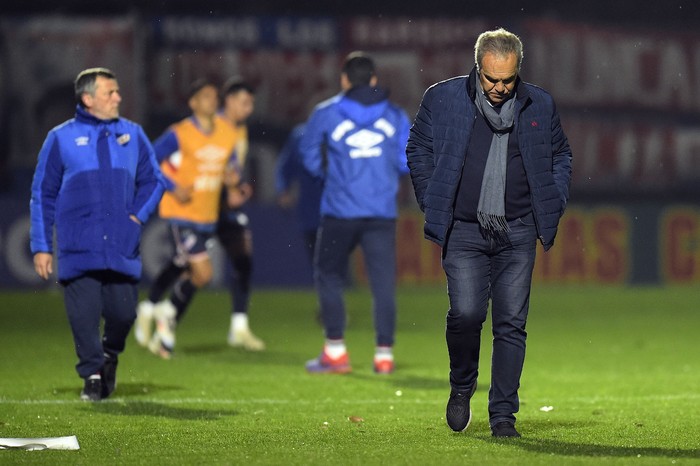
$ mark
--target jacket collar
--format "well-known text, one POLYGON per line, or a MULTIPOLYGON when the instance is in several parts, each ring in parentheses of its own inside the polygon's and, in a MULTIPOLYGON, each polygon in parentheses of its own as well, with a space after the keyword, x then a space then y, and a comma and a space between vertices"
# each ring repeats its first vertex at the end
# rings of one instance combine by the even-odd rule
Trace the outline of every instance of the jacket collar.
POLYGON ((388 91, 385 89, 377 87, 372 87, 368 85, 354 86, 345 93, 345 97, 351 100, 354 100, 366 106, 375 104, 384 101, 388 99, 388 91))
POLYGON ((94 125, 109 123, 113 122, 118 121, 119 118, 104 120, 98 118, 88 112, 80 105, 76 105, 75 119, 83 123, 94 125))

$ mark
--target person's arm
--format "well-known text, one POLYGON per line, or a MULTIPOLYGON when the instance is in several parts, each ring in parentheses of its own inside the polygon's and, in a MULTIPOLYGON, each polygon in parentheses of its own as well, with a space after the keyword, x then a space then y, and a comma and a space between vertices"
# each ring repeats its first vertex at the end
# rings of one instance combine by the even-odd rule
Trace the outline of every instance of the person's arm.
POLYGON ((35 170, 31 191, 30 208, 30 247, 33 257, 35 270, 41 278, 46 279, 53 273, 52 261, 53 243, 53 230, 55 218, 56 201, 62 183, 63 167, 57 139, 54 133, 50 132, 39 153, 37 166, 35 170))
POLYGON ((410 130, 406 151, 409 170, 416 198, 420 209, 424 211, 424 196, 435 168, 434 157, 432 127, 431 100, 432 93, 430 88, 425 94, 421 103, 413 124, 410 130))
POLYGON ((135 186, 136 190, 134 198, 134 205, 130 217, 139 224, 144 224, 157 208, 166 186, 166 181, 158 165, 155 152, 143 130, 139 127, 138 131, 139 159, 135 175, 135 186))
POLYGON ((275 171, 275 187, 277 194, 288 191, 292 182, 297 174, 297 168, 301 162, 298 159, 300 139, 303 134, 303 125, 298 125, 291 131, 280 152, 278 158, 275 171))
POLYGON ((401 110, 398 132, 399 150, 397 155, 399 160, 397 160, 400 176, 409 173, 406 151, 410 130, 410 122, 405 113, 401 110))
POLYGON ((303 131, 303 125, 297 125, 291 132, 281 150, 277 161, 275 173, 275 189, 277 197, 277 201, 280 206, 285 208, 290 207, 293 203, 292 195, 290 191, 293 180, 299 176, 299 171, 302 170, 299 149, 299 144, 303 131))
POLYGON ((323 150, 325 143, 325 132, 324 111, 320 110, 315 110, 305 127, 305 130, 299 142, 299 150, 303 167, 315 178, 322 179, 325 177, 323 159, 323 150))
POLYGON ((569 199, 569 192, 572 170, 572 153, 566 136, 561 126, 559 115, 553 103, 553 111, 551 123, 552 127, 553 174, 555 183, 559 191, 562 203, 561 214, 563 214, 569 199))
MULTIPOLYGON (((157 164, 168 163, 176 171, 179 162, 176 158, 181 156, 179 150, 179 143, 176 135, 172 128, 169 128, 164 134, 154 141, 153 146, 157 164)), ((183 186, 179 185, 163 173, 165 184, 165 189, 173 194, 178 201, 183 204, 190 201, 193 193, 193 186, 183 186)))

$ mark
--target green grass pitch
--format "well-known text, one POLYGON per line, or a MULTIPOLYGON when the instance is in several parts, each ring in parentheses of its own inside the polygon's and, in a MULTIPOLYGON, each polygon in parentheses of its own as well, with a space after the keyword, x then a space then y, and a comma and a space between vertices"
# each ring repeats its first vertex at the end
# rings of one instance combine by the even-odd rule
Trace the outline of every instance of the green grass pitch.
POLYGON ((80 451, 38 451, 0 450, 0 464, 337 465, 458 465, 619 464, 642 465, 700 464, 700 291, 697 287, 641 288, 536 285, 533 290, 528 328, 528 349, 520 394, 522 407, 517 417, 522 439, 497 440, 490 437, 486 405, 489 384, 490 328, 484 327, 479 388, 472 401, 473 423, 465 433, 452 433, 444 422, 444 410, 449 390, 444 327, 447 302, 444 288, 401 288, 398 293, 399 312, 394 375, 380 377, 372 372, 373 333, 369 292, 363 288, 348 291, 349 328, 346 337, 354 370, 350 375, 308 375, 303 363, 321 350, 322 332, 315 319, 316 297, 311 290, 254 290, 251 314, 252 329, 268 344, 267 352, 250 353, 225 345, 229 319, 229 296, 209 289, 199 294, 178 330, 176 356, 164 362, 136 345, 132 335, 120 360, 117 390, 112 398, 96 404, 79 401, 81 381, 74 372, 75 356, 59 290, 0 294, 0 437, 41 437, 77 435, 80 451))

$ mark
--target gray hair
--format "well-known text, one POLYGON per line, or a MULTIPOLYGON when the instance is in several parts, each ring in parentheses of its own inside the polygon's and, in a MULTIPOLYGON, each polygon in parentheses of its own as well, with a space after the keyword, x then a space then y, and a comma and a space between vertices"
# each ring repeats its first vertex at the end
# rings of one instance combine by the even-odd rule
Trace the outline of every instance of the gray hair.
POLYGON ((76 78, 74 83, 75 97, 76 100, 79 105, 83 106, 82 99, 82 95, 86 93, 93 96, 96 90, 96 81, 98 76, 113 80, 117 79, 115 75, 110 69, 98 67, 96 68, 91 68, 81 71, 76 78))
POLYGON ((510 54, 515 54, 517 58, 517 71, 519 72, 523 57, 523 46, 519 37, 503 28, 499 28, 494 30, 484 32, 479 35, 475 44, 475 61, 478 70, 480 68, 484 54, 489 53, 502 57, 504 57, 510 54))

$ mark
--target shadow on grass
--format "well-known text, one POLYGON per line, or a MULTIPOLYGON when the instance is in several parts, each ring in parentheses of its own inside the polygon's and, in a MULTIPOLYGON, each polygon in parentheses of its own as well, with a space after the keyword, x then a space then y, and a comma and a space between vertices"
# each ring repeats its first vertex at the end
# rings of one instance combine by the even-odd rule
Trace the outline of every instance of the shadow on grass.
POLYGON ((151 396, 154 394, 183 390, 182 386, 148 383, 144 382, 138 383, 118 382, 117 388, 113 396, 120 396, 118 397, 127 396, 131 397, 142 396, 151 396))
MULTIPOLYGON (((419 376, 407 373, 399 368, 395 373, 387 375, 381 375, 370 373, 353 372, 349 377, 365 380, 384 381, 398 389, 435 390, 443 390, 446 404, 450 393, 450 386, 449 379, 444 376, 435 377, 419 376)), ((477 386, 476 392, 489 391, 489 385, 484 386, 477 386)))
POLYGON ((224 417, 237 415, 238 411, 216 409, 208 410, 174 406, 162 403, 146 401, 119 401, 106 403, 104 402, 92 403, 82 409, 93 412, 96 411, 105 414, 125 416, 147 416, 167 418, 183 420, 218 420, 224 417))
MULTIPOLYGON (((115 396, 150 396, 156 393, 182 390, 182 387, 173 385, 168 385, 148 383, 137 383, 119 382, 115 396)), ((69 394, 78 396, 82 387, 70 386, 72 387, 60 387, 53 390, 55 394, 69 394)))
MULTIPOLYGON (((665 458, 700 458, 700 449, 667 448, 650 446, 623 446, 582 443, 574 443, 551 439, 529 437, 527 432, 523 432, 523 438, 495 438, 490 435, 490 431, 473 436, 487 443, 507 445, 531 452, 540 454, 576 457, 583 457, 638 458, 650 457, 665 458)), ((548 427, 564 428, 577 428, 575 424, 548 424, 548 427)), ((456 438, 462 434, 455 434, 456 438)))
POLYGON ((239 347, 234 348, 225 343, 213 343, 208 344, 192 344, 182 346, 181 350, 183 355, 196 356, 206 355, 219 357, 237 362, 241 361, 270 362, 276 365, 297 365, 303 368, 304 361, 294 354, 288 351, 272 351, 268 349, 261 351, 249 351, 239 347))
POLYGON ((613 446, 609 445, 581 444, 564 442, 550 439, 492 439, 488 441, 495 443, 507 443, 531 452, 546 454, 552 454, 564 456, 609 457, 651 457, 674 458, 700 458, 700 449, 680 449, 656 447, 613 446))
POLYGON ((181 351, 186 354, 199 355, 206 355, 223 353, 231 349, 224 343, 210 343, 208 344, 185 345, 180 348, 177 348, 178 351, 181 351))

